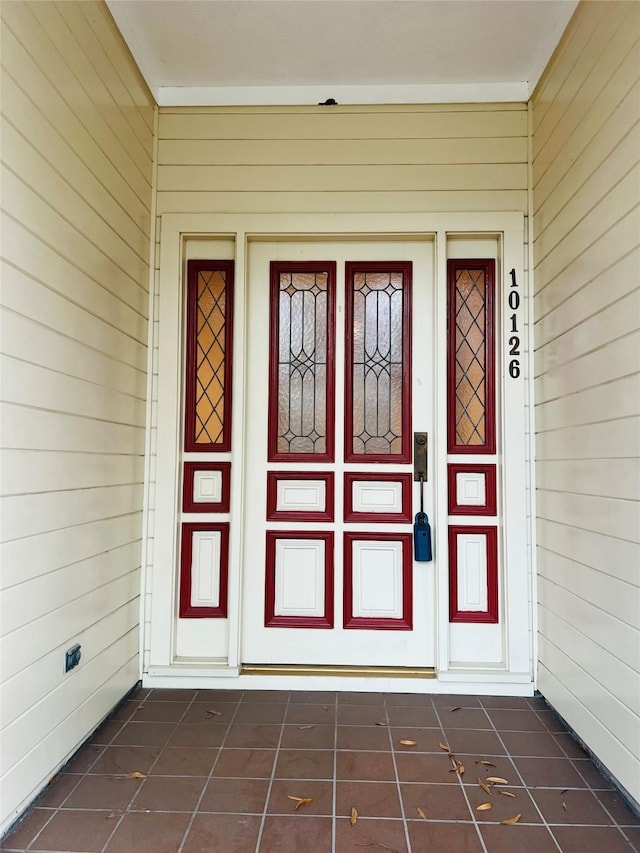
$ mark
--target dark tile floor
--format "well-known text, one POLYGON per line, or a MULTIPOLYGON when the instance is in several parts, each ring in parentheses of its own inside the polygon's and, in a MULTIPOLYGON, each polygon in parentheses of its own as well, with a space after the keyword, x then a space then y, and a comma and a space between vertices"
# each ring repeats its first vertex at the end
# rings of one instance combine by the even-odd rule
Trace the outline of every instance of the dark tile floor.
POLYGON ((379 851, 426 853, 620 853, 640 850, 640 819, 631 812, 541 699, 409 695, 405 694, 157 690, 139 690, 129 698, 64 768, 2 845, 4 851, 83 851, 87 853, 258 853, 361 853, 379 851))

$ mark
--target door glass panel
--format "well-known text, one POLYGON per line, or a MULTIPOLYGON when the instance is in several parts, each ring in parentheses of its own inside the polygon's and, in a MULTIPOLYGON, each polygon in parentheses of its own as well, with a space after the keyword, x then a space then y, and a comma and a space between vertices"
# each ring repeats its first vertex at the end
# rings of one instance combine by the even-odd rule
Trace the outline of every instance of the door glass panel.
POLYGON ((449 271, 449 312, 450 336, 449 383, 454 422, 454 429, 450 431, 451 452, 468 449, 478 452, 490 451, 493 440, 493 419, 492 282, 491 269, 488 262, 452 262, 449 271))
POLYGON ((410 359, 410 334, 407 320, 410 296, 410 264, 347 264, 347 334, 352 342, 348 353, 346 411, 347 429, 345 451, 348 461, 364 457, 372 461, 405 461, 409 431, 410 359))
POLYGON ((333 327, 335 283, 334 265, 313 263, 299 264, 273 262, 271 266, 271 366, 269 437, 269 459, 305 458, 330 459, 333 454, 333 327))

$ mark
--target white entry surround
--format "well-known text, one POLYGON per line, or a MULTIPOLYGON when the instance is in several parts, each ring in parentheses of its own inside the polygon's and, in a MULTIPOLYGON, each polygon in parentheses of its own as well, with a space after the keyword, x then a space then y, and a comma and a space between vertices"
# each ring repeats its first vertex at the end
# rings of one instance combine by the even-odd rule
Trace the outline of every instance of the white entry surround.
MULTIPOLYGON (((146 488, 147 514, 142 683, 155 687, 387 690, 414 692, 472 692, 531 695, 534 688, 534 591, 531 469, 532 441, 530 394, 531 363, 529 282, 525 264, 525 219, 519 212, 431 214, 168 214, 161 216, 159 261, 153 322, 153 398, 150 404, 150 465, 146 488), (429 438, 429 512, 434 544, 434 561, 418 565, 429 577, 432 605, 433 659, 426 663, 436 674, 409 670, 399 654, 391 673, 376 667, 373 653, 368 672, 324 670, 314 660, 303 676, 281 667, 271 675, 243 672, 245 643, 243 585, 247 553, 245 529, 255 521, 248 491, 257 487, 251 452, 247 372, 250 353, 249 268, 252 246, 265 242, 290 247, 313 244, 411 243, 428 246, 432 291, 432 386, 427 392, 434 415, 429 438), (455 259, 495 259, 496 454, 490 458, 447 455, 447 261, 455 259), (234 260, 233 407, 231 450, 216 454, 182 453, 186 266, 188 259, 234 260), (179 618, 181 529, 193 537, 191 603, 197 606, 200 596, 214 607, 220 605, 220 546, 228 535, 228 585, 225 608, 214 618, 179 618), (497 622, 451 619, 449 546, 457 551, 457 611, 487 610, 487 555, 492 546, 497 556, 497 622), (230 502, 212 515, 190 512, 198 502, 213 505, 221 500, 223 465, 230 476, 230 502), (192 464, 193 491, 187 513, 182 505, 184 464, 192 464), (474 508, 485 504, 490 491, 498 499, 494 517, 473 516, 474 508), (508 296, 515 285, 519 292, 516 320, 508 296), (511 368, 515 330, 518 335, 518 369, 511 368), (211 534, 197 527, 210 520, 211 534), (452 491, 457 514, 451 515, 452 491)), ((297 549, 297 563, 308 576, 315 574, 317 595, 303 604, 322 615, 323 593, 318 561, 328 540, 319 534, 317 539, 275 538, 280 587, 285 590, 291 549, 297 549)), ((276 511, 326 510, 327 477, 292 477, 276 481, 276 511)), ((369 482, 353 473, 349 482, 351 512, 371 513, 372 501, 386 513, 396 512, 404 499, 398 480, 369 482)), ((390 600, 398 575, 398 541, 380 550, 374 564, 390 600)), ((372 607, 401 605, 357 596, 354 582, 354 617, 372 607)), ((354 575, 368 541, 358 534, 352 555, 354 575)), ((287 612, 287 594, 274 601, 279 612, 287 612)), ((411 514, 417 512, 417 485, 413 483, 411 514)), ((336 623, 341 622, 342 608, 336 605, 336 623)), ((264 538, 264 518, 258 535, 264 538)))

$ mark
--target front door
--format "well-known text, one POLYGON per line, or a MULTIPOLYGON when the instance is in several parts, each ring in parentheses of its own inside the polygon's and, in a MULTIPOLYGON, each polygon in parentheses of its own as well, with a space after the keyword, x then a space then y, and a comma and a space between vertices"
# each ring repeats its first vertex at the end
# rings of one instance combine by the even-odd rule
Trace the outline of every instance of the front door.
MULTIPOLYGON (((432 241, 422 240, 376 240, 252 242, 249 249, 248 332, 243 579, 242 659, 245 664, 424 667, 435 665, 435 563, 414 561, 413 519, 420 506, 420 485, 414 481, 413 451, 414 431, 428 433, 430 454, 434 444, 434 262, 432 241)), ((424 509, 429 514, 435 505, 432 477, 424 485, 424 509)))

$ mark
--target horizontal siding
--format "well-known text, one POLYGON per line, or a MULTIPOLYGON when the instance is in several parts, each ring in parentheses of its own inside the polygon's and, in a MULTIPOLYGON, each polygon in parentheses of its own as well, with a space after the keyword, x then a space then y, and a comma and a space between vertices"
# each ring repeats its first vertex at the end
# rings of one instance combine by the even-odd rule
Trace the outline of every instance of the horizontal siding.
POLYGON ((638 372, 640 345, 640 51, 640 5, 621 2, 581 2, 533 97, 533 198, 537 506, 538 520, 539 688, 636 801, 640 801, 640 622, 640 468, 640 376, 638 372))
POLYGON ((0 620, 3 678, 0 718, 3 761, 0 783, 0 833, 138 678, 142 491, 146 405, 147 325, 154 103, 103 2, 3 3, 2 194, 2 349, 3 353, 2 586, 0 620), (64 651, 77 641, 82 644, 82 664, 71 673, 63 675, 64 651))
POLYGON ((498 105, 446 105, 413 107, 260 108, 160 109, 158 155, 158 212, 302 212, 527 210, 527 114, 525 104, 498 105))

